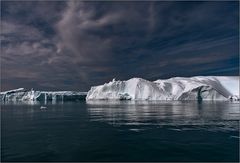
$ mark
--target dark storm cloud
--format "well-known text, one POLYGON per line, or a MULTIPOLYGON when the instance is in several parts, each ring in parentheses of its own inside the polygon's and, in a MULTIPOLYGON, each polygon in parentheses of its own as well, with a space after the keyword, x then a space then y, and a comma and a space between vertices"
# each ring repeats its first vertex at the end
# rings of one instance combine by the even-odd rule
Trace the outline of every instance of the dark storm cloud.
POLYGON ((138 2, 107 2, 55 1, 42 1, 38 2, 2 2, 1 39, 1 77, 3 90, 19 87, 54 90, 88 90, 92 85, 101 84, 114 78, 121 79, 126 79, 137 76, 152 80, 175 76, 216 75, 238 75, 239 58, 238 53, 238 2, 138 2))

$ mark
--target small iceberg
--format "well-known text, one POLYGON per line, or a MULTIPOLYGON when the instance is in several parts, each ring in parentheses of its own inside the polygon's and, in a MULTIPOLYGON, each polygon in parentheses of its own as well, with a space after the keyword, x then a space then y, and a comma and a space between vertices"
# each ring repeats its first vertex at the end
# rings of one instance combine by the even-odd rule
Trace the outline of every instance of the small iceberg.
POLYGON ((47 107, 45 106, 41 106, 40 109, 43 110, 47 109, 47 107))

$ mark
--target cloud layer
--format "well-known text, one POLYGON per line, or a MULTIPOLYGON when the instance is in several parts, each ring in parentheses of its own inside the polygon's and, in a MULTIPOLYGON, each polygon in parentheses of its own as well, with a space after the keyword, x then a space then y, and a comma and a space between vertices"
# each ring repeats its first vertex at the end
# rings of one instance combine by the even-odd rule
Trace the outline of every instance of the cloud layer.
POLYGON ((79 90, 86 91, 93 85, 101 84, 114 78, 121 79, 127 79, 133 77, 141 77, 151 80, 176 76, 215 75, 238 75, 239 59, 238 25, 239 15, 238 2, 123 2, 91 2, 71 1, 7 2, 3 1, 2 6, 1 37, 1 90, 11 89, 21 87, 49 90, 79 90))

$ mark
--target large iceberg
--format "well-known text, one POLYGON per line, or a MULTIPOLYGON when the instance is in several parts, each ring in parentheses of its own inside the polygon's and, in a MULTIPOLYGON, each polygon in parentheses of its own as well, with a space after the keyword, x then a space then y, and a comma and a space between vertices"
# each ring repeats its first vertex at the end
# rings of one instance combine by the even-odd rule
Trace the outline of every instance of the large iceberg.
POLYGON ((157 80, 152 82, 141 78, 133 78, 126 81, 115 81, 115 79, 112 81, 103 85, 91 87, 91 90, 87 94, 86 100, 149 100, 239 100, 239 77, 235 76, 199 76, 190 78, 180 77, 176 77, 168 79, 162 80, 157 80))
POLYGON ((2 92, 0 92, 0 101, 6 102, 11 101, 52 101, 72 101, 85 100, 87 93, 87 92, 68 91, 51 91, 53 92, 47 91, 43 91, 25 90, 24 88, 20 88, 18 89, 2 92))
POLYGON ((26 90, 23 88, 2 92, 0 92, 0 101, 8 102, 9 101, 50 101, 54 102, 59 101, 64 101, 93 100, 161 100, 230 100, 239 101, 239 77, 233 76, 198 76, 189 78, 181 77, 176 77, 168 79, 162 80, 150 81, 140 78, 134 78, 124 81, 115 81, 115 79, 112 81, 103 85, 91 87, 91 88, 88 92, 68 91, 42 91, 26 90))

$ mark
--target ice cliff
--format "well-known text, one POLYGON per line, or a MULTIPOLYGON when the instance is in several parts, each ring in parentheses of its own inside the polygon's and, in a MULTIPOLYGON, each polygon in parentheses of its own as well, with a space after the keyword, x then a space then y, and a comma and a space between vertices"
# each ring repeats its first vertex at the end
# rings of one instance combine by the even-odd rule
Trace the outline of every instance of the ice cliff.
POLYGON ((152 82, 144 79, 138 78, 133 78, 126 81, 115 81, 115 79, 112 81, 103 85, 91 87, 91 90, 87 94, 86 100, 149 100, 239 100, 239 77, 235 76, 199 76, 195 77, 186 78, 182 77, 176 77, 168 79, 162 80, 157 80, 152 82))
POLYGON ((47 91, 43 91, 25 90, 24 88, 21 88, 17 89, 4 92, 0 92, 0 101, 41 101, 70 101, 85 100, 87 92, 66 91, 53 91, 51 92, 47 91))

